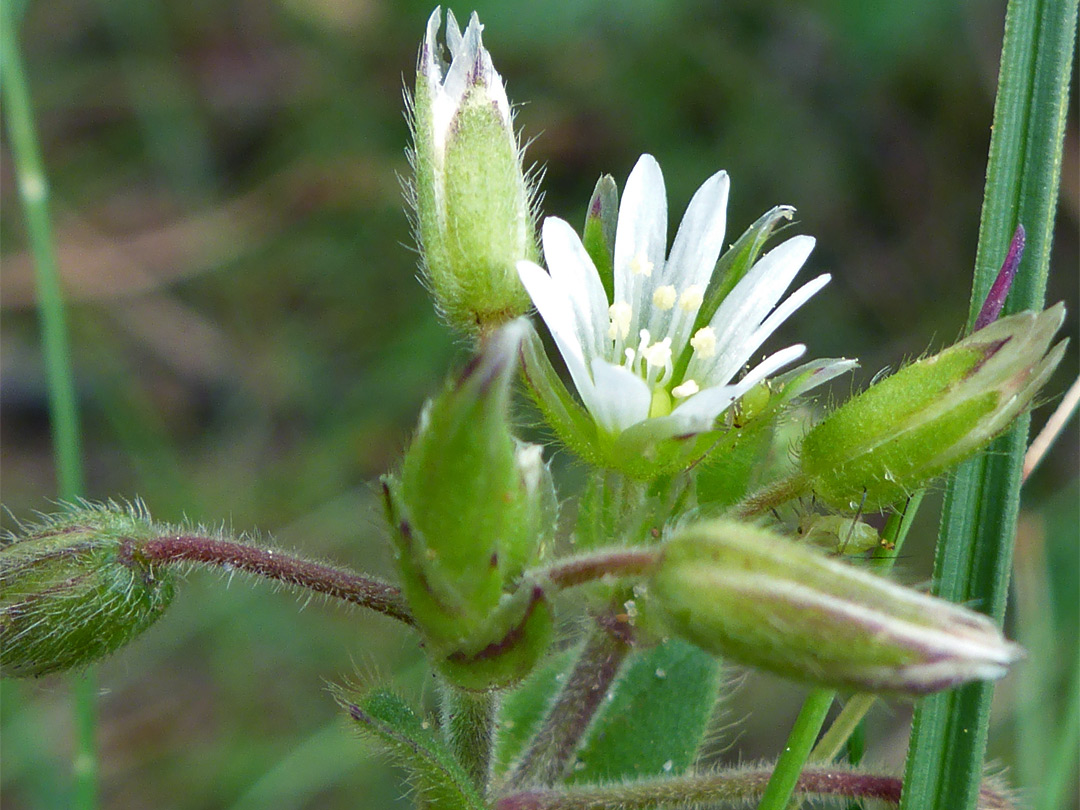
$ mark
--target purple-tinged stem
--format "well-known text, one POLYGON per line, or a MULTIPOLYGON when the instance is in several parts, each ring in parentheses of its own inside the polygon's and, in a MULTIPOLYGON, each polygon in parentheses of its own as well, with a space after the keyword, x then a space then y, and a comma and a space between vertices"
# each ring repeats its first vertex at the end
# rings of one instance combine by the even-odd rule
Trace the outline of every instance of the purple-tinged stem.
POLYGON ((541 582, 547 581, 559 589, 572 587, 609 576, 618 577, 636 576, 647 573, 657 561, 659 554, 656 549, 638 548, 618 548, 609 550, 601 550, 555 563, 548 568, 534 572, 534 576, 541 582))
MULTIPOLYGON (((504 796, 496 802, 495 810, 647 810, 735 804, 754 802, 760 798, 771 775, 771 769, 749 768, 601 786, 584 785, 544 790, 530 790, 504 796)), ((902 780, 894 776, 864 773, 838 768, 806 768, 799 777, 795 792, 799 798, 824 800, 871 799, 883 802, 885 806, 896 807, 900 798, 902 780)), ((978 810, 1009 810, 1012 806, 1001 790, 990 784, 984 784, 979 792, 978 810)))
POLYGON ((597 710, 618 674, 625 659, 632 648, 631 627, 614 616, 600 618, 552 707, 527 751, 509 778, 509 789, 552 785, 564 776, 575 751, 597 710))
POLYGON ((154 563, 163 564, 186 562, 239 570, 336 598, 373 610, 411 625, 413 618, 398 588, 366 576, 290 556, 278 550, 258 547, 196 535, 176 535, 154 539, 132 547, 130 552, 154 563))
POLYGON ((974 327, 974 331, 978 331, 993 322, 999 317, 1014 279, 1024 251, 1026 235, 1023 225, 1018 224, 1005 259, 977 317, 974 327))

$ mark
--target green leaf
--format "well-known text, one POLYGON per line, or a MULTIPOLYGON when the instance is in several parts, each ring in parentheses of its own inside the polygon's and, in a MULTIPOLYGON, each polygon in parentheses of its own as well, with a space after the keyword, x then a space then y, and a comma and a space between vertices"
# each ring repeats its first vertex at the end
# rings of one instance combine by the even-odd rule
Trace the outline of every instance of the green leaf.
POLYGON ((424 802, 439 810, 485 810, 485 802, 463 769, 437 735, 434 724, 418 717, 404 700, 386 689, 376 688, 358 697, 339 692, 336 699, 357 723, 362 734, 376 741, 395 762, 409 771, 412 787, 424 802))
MULTIPOLYGON (((1041 308, 1044 298, 1061 166, 1062 145, 1077 17, 1076 0, 1011 0, 1008 6, 969 321, 973 324, 1018 222, 1028 230, 1028 246, 1006 306, 1006 313, 1041 308)), ((1021 464, 1030 420, 1022 416, 1014 429, 991 445, 986 452, 962 465, 948 487, 934 575, 939 596, 972 605, 1001 621, 1007 595, 1017 514, 1021 464)), ((902 799, 902 810, 968 810, 975 807, 983 766, 992 686, 984 682, 922 700, 916 707, 902 799)))
POLYGON ((595 720, 582 747, 577 754, 578 763, 568 781, 572 783, 608 782, 625 778, 681 774, 692 764, 702 743, 718 696, 722 668, 714 657, 685 642, 673 640, 655 648, 638 653, 631 658, 613 689, 612 696, 595 720))

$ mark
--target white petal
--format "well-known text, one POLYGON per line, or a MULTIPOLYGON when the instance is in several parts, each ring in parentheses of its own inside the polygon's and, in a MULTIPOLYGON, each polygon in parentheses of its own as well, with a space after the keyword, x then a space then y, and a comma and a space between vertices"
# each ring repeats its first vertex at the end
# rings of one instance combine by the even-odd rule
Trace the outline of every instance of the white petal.
POLYGON ((756 366, 744 377, 736 383, 737 396, 741 396, 759 382, 781 368, 795 361, 805 353, 807 347, 802 344, 796 344, 772 354, 756 366))
POLYGON ((671 415, 679 418, 701 420, 708 423, 702 430, 707 429, 719 415, 725 411, 737 397, 737 387, 733 385, 718 385, 701 391, 674 408, 671 415))
POLYGON ((652 398, 650 388, 642 379, 624 367, 595 358, 591 365, 593 379, 595 383, 595 402, 589 407, 594 417, 603 428, 612 433, 617 433, 647 418, 652 398))
POLYGON ((437 7, 430 16, 427 25, 425 38, 421 54, 420 65, 420 72, 428 79, 433 93, 442 82, 442 60, 439 53, 437 37, 441 21, 441 7, 437 7))
POLYGON ((674 285, 680 292, 692 285, 707 286, 723 246, 726 226, 726 212, 730 183, 727 173, 721 170, 708 179, 697 191, 689 204, 678 231, 665 270, 665 283, 674 285))
POLYGON ((604 355, 609 342, 607 336, 609 324, 608 310, 609 304, 597 271, 577 234, 566 221, 553 217, 547 217, 543 223, 542 234, 545 257, 553 282, 567 298, 572 307, 578 327, 578 336, 588 358, 604 355))
MULTIPOLYGON (((663 278, 656 284, 672 285, 681 295, 692 287, 704 291, 707 287, 717 260, 723 247, 726 224, 726 209, 730 183, 726 172, 721 171, 709 178, 696 192, 683 217, 670 255, 664 268, 663 278)), ((651 333, 670 336, 677 352, 685 345, 697 315, 699 305, 688 308, 681 306, 665 311, 653 309, 648 325, 651 333)))
POLYGON ((726 297, 709 323, 718 337, 716 353, 711 359, 702 361, 694 357, 687 375, 696 379, 718 384, 726 382, 736 374, 756 348, 747 349, 747 341, 783 295, 814 247, 815 239, 805 236, 798 236, 786 241, 763 256, 726 297))
POLYGON ((804 345, 798 344, 775 353, 761 362, 743 378, 733 385, 719 385, 708 388, 689 398, 673 410, 672 416, 706 417, 713 420, 729 407, 733 402, 775 371, 797 359, 807 350, 804 345))
POLYGON ((653 288, 658 285, 663 273, 667 235, 667 202, 662 172, 654 157, 647 154, 641 156, 628 178, 620 203, 613 260, 615 300, 628 302, 633 307, 632 335, 647 324, 643 322, 642 307, 651 297, 653 288), (632 273, 632 264, 642 261, 648 262, 653 268, 649 277, 632 273))
POLYGON ((796 385, 785 390, 785 395, 789 398, 797 397, 829 381, 842 374, 852 370, 859 365, 857 360, 842 358, 835 359, 817 359, 804 364, 774 378, 772 382, 778 386, 784 386, 802 376, 807 375, 805 379, 796 385))
POLYGON ((552 335, 583 401, 591 411, 594 388, 580 340, 580 328, 565 290, 555 283, 545 270, 532 262, 518 261, 517 266, 519 277, 552 335))
POLYGON ((751 334, 743 339, 737 353, 732 346, 733 355, 730 361, 731 365, 717 371, 721 379, 726 372, 735 373, 736 367, 741 367, 779 326, 805 302, 828 283, 831 277, 827 274, 823 274, 801 287, 772 312, 766 320, 751 334))
POLYGON ((814 295, 830 282, 831 276, 827 274, 822 274, 804 285, 793 293, 776 308, 754 333, 749 342, 753 344, 751 352, 761 345, 768 336, 778 329, 783 322, 814 295))

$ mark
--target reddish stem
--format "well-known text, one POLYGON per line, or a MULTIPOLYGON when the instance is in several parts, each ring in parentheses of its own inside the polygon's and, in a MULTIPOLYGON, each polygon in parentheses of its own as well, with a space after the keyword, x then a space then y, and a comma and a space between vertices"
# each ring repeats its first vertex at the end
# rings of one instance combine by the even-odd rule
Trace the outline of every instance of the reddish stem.
POLYGON ((153 539, 132 548, 131 553, 140 555, 149 561, 162 564, 188 562, 236 569, 343 600, 381 613, 410 625, 415 623, 398 588, 375 579, 314 562, 293 557, 278 550, 258 547, 200 536, 177 535, 153 539))

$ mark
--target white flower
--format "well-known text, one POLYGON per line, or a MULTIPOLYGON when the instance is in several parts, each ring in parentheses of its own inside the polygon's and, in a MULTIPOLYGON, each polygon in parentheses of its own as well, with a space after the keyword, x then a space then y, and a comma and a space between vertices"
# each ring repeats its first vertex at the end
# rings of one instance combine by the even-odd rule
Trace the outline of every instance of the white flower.
POLYGON ((452 12, 446 12, 445 45, 450 62, 443 61, 443 46, 438 40, 442 12, 437 7, 430 17, 420 53, 410 118, 413 130, 411 161, 416 175, 406 191, 416 213, 415 222, 424 272, 441 314, 454 327, 468 334, 483 335, 529 310, 529 300, 515 270, 516 261, 537 258, 531 198, 505 88, 480 37, 483 28, 474 12, 463 34, 452 12))
MULTIPOLYGON (((447 65, 442 58, 437 36, 441 21, 441 7, 436 7, 429 18, 420 56, 419 73, 426 79, 427 103, 430 108, 435 152, 439 157, 444 154, 447 135, 456 113, 462 106, 469 91, 479 87, 487 95, 486 99, 499 114, 505 124, 508 136, 516 151, 517 145, 511 126, 511 112, 502 78, 494 68, 489 52, 483 46, 481 35, 483 27, 474 11, 463 35, 452 11, 447 10, 445 38, 451 61, 447 65)), ((423 103, 425 99, 417 99, 417 103, 423 103)))
MULTIPOLYGON (((813 248, 816 240, 807 236, 793 237, 763 256, 726 296, 707 325, 693 328, 724 241, 729 178, 720 171, 702 185, 689 204, 669 256, 665 257, 667 225, 666 194, 660 167, 651 155, 642 156, 628 178, 619 211, 614 250, 614 301, 608 301, 599 274, 576 233, 567 222, 551 216, 544 221, 542 239, 549 272, 529 261, 517 263, 519 276, 555 340, 586 407, 603 431, 614 436, 648 419, 653 437, 693 434, 711 429, 720 415, 753 386, 803 355, 806 346, 796 345, 775 352, 736 379, 767 338, 831 278, 821 274, 779 303, 813 248)), ((799 387, 800 393, 855 366, 852 360, 832 360, 807 365, 812 374, 799 387)))

